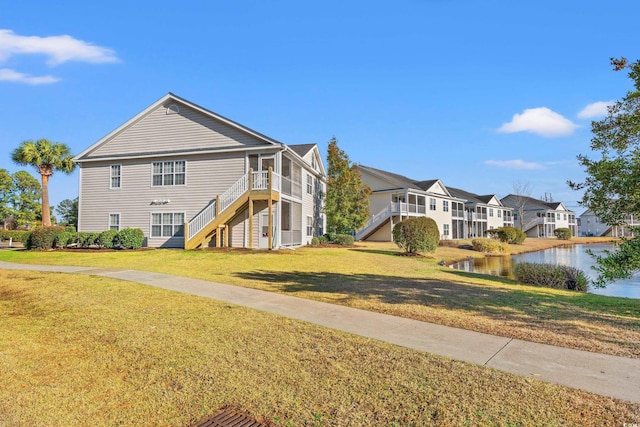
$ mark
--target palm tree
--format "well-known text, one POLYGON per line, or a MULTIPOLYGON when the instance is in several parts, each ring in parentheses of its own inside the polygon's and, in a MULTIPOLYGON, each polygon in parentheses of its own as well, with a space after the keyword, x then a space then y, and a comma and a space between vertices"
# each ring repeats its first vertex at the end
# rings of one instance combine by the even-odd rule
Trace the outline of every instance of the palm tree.
POLYGON ((48 181, 55 171, 60 171, 66 174, 70 174, 75 168, 75 164, 69 147, 65 144, 50 141, 46 139, 40 139, 35 142, 31 140, 23 141, 20 146, 12 152, 12 158, 14 162, 20 165, 29 165, 34 166, 42 178, 42 226, 51 226, 51 222, 48 191, 48 181))

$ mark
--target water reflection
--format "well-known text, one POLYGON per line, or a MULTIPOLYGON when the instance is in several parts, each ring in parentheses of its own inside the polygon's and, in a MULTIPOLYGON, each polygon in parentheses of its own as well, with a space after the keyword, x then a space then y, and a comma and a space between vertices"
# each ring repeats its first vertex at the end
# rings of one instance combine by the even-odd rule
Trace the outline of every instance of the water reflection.
MULTIPOLYGON (((595 263, 594 258, 586 250, 590 250, 595 254, 602 254, 606 250, 612 250, 614 246, 607 244, 591 244, 589 245, 575 245, 553 248, 542 251, 504 257, 488 257, 468 260, 452 265, 456 269, 483 274, 495 275, 513 279, 513 266, 519 262, 525 262, 546 263, 573 266, 583 270, 588 276, 593 277, 597 275, 591 268, 595 263)), ((616 281, 603 289, 590 289, 589 292, 603 295, 640 298, 640 273, 629 279, 616 281)))

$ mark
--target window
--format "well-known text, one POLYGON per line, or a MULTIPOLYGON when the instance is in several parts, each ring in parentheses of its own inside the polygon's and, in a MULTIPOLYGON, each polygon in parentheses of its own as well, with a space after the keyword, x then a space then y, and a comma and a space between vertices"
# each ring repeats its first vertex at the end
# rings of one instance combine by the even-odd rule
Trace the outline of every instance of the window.
POLYGON ((120 188, 121 186, 121 165, 111 165, 110 168, 110 188, 120 188))
POLYGON ((186 161, 167 161, 165 162, 154 162, 153 165, 152 186, 164 186, 183 185, 185 184, 186 170, 186 161))
POLYGON ((566 220, 567 220, 567 214, 563 214, 563 219, 566 220))
POLYGON ((502 216, 502 211, 503 210, 499 209, 498 208, 497 213, 498 218, 501 218, 502 216))
POLYGON ((171 237, 175 236, 178 237, 184 235, 184 213, 152 213, 151 224, 151 237, 171 237))
POLYGON ((309 174, 307 174, 307 178, 306 189, 307 194, 313 194, 313 177, 309 174))
POLYGON ((448 212, 449 210, 449 201, 445 200, 443 200, 443 210, 444 212, 448 212))
POLYGON ((444 224, 443 227, 443 232, 444 236, 449 236, 449 224, 444 224))
POLYGON ((307 216, 306 219, 307 224, 306 226, 306 230, 307 236, 312 236, 313 234, 313 217, 311 216, 307 216))
POLYGON ((120 214, 109 214, 109 229, 112 230, 119 230, 120 228, 120 214))
POLYGON ((430 210, 435 211, 436 209, 436 199, 432 198, 430 198, 430 210))
POLYGON ((559 220, 561 218, 561 214, 560 213, 556 213, 556 218, 559 220))
POLYGON ((489 217, 493 217, 494 215, 494 210, 493 208, 489 208, 489 217))

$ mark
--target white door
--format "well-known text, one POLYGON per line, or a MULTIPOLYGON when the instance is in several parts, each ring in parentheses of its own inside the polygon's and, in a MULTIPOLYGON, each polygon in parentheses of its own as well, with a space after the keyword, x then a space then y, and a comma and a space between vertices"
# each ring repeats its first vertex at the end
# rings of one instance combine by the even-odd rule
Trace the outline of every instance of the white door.
POLYGON ((269 249, 268 242, 268 228, 269 230, 268 223, 268 212, 262 212, 259 216, 259 234, 260 232, 259 241, 259 248, 264 249, 269 249))

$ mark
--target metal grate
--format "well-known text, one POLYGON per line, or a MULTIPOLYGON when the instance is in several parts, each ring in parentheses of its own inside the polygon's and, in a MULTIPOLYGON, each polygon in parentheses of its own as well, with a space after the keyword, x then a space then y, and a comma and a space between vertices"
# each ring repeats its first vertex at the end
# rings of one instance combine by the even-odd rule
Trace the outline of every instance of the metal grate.
POLYGON ((193 427, 268 427, 264 424, 262 424, 244 415, 239 414, 229 409, 222 410, 212 417, 203 420, 194 425, 193 427))

